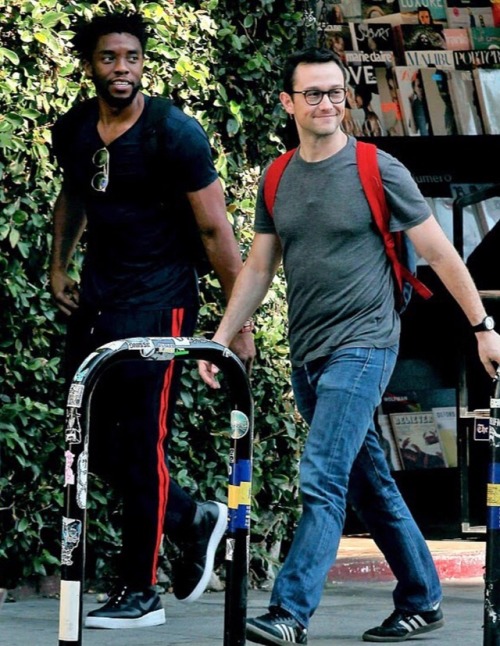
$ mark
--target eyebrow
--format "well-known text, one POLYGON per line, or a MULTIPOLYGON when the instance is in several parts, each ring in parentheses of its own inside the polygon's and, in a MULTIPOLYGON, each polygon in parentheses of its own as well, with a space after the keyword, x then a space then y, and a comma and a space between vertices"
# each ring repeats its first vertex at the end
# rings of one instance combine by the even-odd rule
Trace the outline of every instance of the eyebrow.
MULTIPOLYGON (((110 49, 101 49, 103 50, 98 50, 97 53, 101 55, 106 54, 116 54, 116 50, 110 49)), ((133 54, 141 54, 141 50, 139 49, 130 49, 132 50, 127 50, 126 54, 128 55, 133 54)))
MULTIPOLYGON (((345 89, 345 88, 344 84, 337 84, 335 85, 331 86, 330 85, 329 90, 341 89, 345 89)), ((304 91, 311 90, 316 90, 323 91, 316 85, 311 85, 313 86, 306 87, 304 91)))

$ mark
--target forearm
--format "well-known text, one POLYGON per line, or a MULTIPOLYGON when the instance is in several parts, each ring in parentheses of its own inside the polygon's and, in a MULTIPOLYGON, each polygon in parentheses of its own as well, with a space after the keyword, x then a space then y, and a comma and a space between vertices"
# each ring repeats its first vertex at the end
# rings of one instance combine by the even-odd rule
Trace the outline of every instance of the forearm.
POLYGON ((191 205, 208 259, 214 270, 220 282, 226 301, 228 301, 234 284, 243 264, 238 244, 235 239, 232 227, 226 216, 226 208, 223 190, 219 180, 215 180, 212 184, 196 192, 186 193, 191 205))
POLYGON ((86 224, 85 212, 81 201, 75 197, 70 197, 67 192, 62 190, 55 203, 53 217, 53 237, 50 268, 50 288, 57 306, 65 315, 69 315, 78 308, 79 298, 79 291, 75 280, 69 276, 67 272, 69 264, 86 224))
POLYGON ((86 224, 86 218, 84 209, 80 200, 74 196, 70 196, 64 189, 59 195, 54 206, 53 215, 53 234, 50 269, 51 273, 66 272, 67 268, 85 228, 86 224))
POLYGON ((250 276, 251 271, 244 267, 240 273, 233 289, 232 295, 225 313, 215 334, 213 340, 228 347, 235 336, 242 328, 246 321, 252 316, 263 300, 267 292, 270 282, 266 280, 260 280, 255 276, 250 276))
POLYGON ((419 255, 426 259, 430 266, 436 273, 448 291, 462 309, 469 322, 473 325, 480 323, 485 315, 485 309, 472 278, 464 262, 433 216, 429 219, 409 230, 408 235, 414 244, 419 255))
POLYGON ((257 234, 247 259, 236 281, 224 316, 215 335, 214 340, 225 345, 229 345, 234 336, 239 332, 247 319, 252 316, 263 300, 270 286, 281 260, 281 247, 276 236, 257 234))
POLYGON ((481 322, 484 318, 486 314, 485 308, 474 282, 467 268, 453 247, 445 256, 430 260, 429 263, 431 267, 436 273, 448 291, 461 308, 471 325, 475 325, 481 322))
POLYGON ((240 250, 234 236, 231 225, 227 221, 227 226, 208 232, 202 233, 202 238, 209 262, 213 268, 221 286, 226 302, 229 302, 230 297, 237 278, 243 266, 240 250))

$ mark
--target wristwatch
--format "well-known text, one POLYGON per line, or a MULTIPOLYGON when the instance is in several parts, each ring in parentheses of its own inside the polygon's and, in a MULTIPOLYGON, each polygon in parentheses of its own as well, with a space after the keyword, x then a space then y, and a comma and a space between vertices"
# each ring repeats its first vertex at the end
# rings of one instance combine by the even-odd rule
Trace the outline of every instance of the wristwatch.
POLYGON ((495 326, 495 322, 492 316, 486 316, 479 325, 472 326, 472 329, 474 333, 478 332, 487 331, 493 330, 495 326))

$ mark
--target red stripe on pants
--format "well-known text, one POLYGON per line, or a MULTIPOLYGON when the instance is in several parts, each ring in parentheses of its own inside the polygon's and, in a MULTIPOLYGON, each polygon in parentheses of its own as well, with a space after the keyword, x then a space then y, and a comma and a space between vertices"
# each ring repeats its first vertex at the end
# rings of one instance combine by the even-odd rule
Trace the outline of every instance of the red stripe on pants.
MULTIPOLYGON (((166 511, 168 500, 168 491, 170 478, 168 469, 165 458, 164 444, 169 434, 169 429, 167 423, 170 402, 169 402, 174 365, 175 360, 171 360, 165 372, 162 390, 160 396, 160 405, 158 425, 159 431, 157 445, 157 462, 159 493, 158 498, 158 519, 156 543, 151 575, 152 584, 155 585, 157 580, 158 555, 163 537, 163 531, 166 511)), ((172 331, 171 336, 176 337, 181 336, 182 325, 184 314, 184 309, 172 309, 172 331)))

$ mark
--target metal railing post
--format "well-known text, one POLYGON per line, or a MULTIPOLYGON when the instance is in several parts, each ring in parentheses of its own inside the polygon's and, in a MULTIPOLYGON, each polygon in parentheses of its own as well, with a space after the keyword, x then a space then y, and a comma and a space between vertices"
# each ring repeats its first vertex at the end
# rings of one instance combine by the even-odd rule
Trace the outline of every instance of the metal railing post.
POLYGON ((151 337, 139 337, 115 341, 102 346, 88 356, 79 367, 70 386, 66 407, 65 430, 64 503, 61 544, 61 579, 59 625, 59 646, 80 646, 82 642, 82 612, 85 571, 86 509, 88 482, 90 404, 93 391, 102 373, 111 366, 121 361, 133 359, 150 361, 193 360, 208 360, 217 365, 226 378, 231 406, 228 497, 228 528, 226 534, 226 580, 224 628, 224 646, 244 646, 249 562, 250 517, 253 435, 253 404, 247 376, 243 365, 234 353, 217 343, 200 338, 174 337, 157 338, 151 337))
POLYGON ((500 646, 500 378, 500 374, 497 370, 497 377, 493 395, 490 400, 489 442, 490 458, 487 486, 487 524, 486 547, 485 587, 484 610, 484 646, 500 646))

